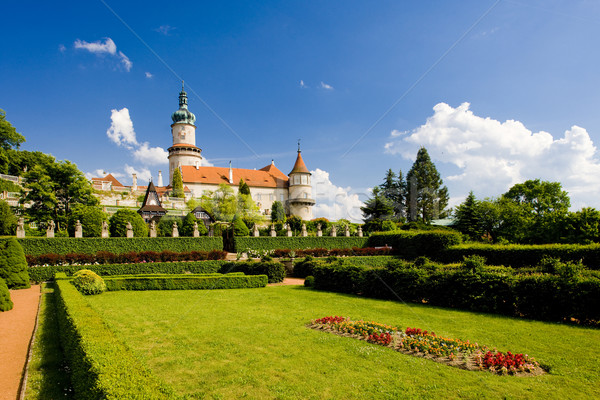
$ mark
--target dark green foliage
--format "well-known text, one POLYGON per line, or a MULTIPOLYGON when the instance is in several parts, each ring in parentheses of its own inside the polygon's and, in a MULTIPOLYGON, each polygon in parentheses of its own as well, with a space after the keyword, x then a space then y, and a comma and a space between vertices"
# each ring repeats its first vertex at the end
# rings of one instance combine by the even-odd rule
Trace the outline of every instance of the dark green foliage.
POLYGON ((0 278, 0 311, 8 311, 12 309, 14 305, 11 299, 10 292, 8 288, 5 280, 1 277, 0 278))
POLYGON ((272 204, 271 217, 271 221, 274 222, 282 222, 282 223, 286 221, 285 209, 283 205, 280 201, 274 201, 272 204))
POLYGON ((294 250, 298 249, 325 248, 323 249, 364 247, 369 239, 365 237, 343 237, 345 236, 331 237, 324 236, 322 237, 238 237, 234 238, 234 244, 236 251, 243 251, 247 249, 258 250, 265 250, 288 249, 294 250))
POLYGON ((98 275, 94 272, 87 269, 83 269, 76 272, 73 278, 72 283, 82 294, 89 295, 93 295, 102 293, 106 290, 106 286, 104 280, 98 275))
POLYGON ((179 232, 181 236, 193 237, 194 225, 196 223, 198 227, 198 231, 200 236, 207 236, 208 231, 202 220, 198 220, 193 213, 189 212, 184 218, 182 224, 181 229, 179 232))
POLYGON ((313 268, 317 265, 317 261, 311 256, 306 256, 304 259, 299 261, 294 264, 294 276, 300 278, 304 278, 308 276, 313 274, 313 268))
MULTIPOLYGON (((172 237, 173 227, 173 223, 177 224, 177 228, 180 235, 182 235, 183 225, 183 220, 179 217, 167 216, 162 217, 157 226, 157 232, 159 237, 172 237)), ((192 231, 193 233, 193 226, 192 231)))
POLYGON ((472 191, 471 191, 463 203, 458 206, 455 211, 455 222, 453 227, 470 238, 473 239, 480 239, 484 232, 482 228, 480 204, 475 197, 472 191))
POLYGON ((473 256, 464 257, 464 259, 461 266, 467 271, 474 273, 478 273, 482 272, 486 262, 485 258, 477 255, 471 255, 473 256))
POLYGON ((232 222, 232 225, 234 236, 248 236, 249 234, 249 230, 242 219, 241 219, 237 213, 232 222))
POLYGON ((226 261, 190 261, 186 262, 157 262, 145 263, 123 264, 71 266, 50 266, 30 267, 29 270, 30 277, 33 282, 42 282, 50 280, 58 272, 63 272, 71 275, 82 269, 88 269, 104 277, 116 275, 137 274, 182 274, 186 273, 201 274, 215 273, 219 272, 226 261))
POLYGON ((151 399, 179 399, 172 389, 160 381, 131 351, 128 347, 119 340, 71 283, 66 280, 57 280, 57 314, 61 335, 61 342, 69 365, 76 398, 85 399, 120 399, 131 398, 134 393, 138 398, 151 399))
POLYGON ((374 233, 368 239, 368 247, 392 246, 392 253, 407 258, 414 258, 420 256, 426 256, 432 258, 436 258, 451 246, 461 243, 461 236, 459 232, 448 230, 414 231, 411 230, 407 231, 395 231, 391 233, 374 233))
POLYGON ((7 236, 14 235, 16 231, 17 219, 7 202, 0 200, 0 236, 7 236))
POLYGON ((102 222, 108 220, 107 214, 98 206, 91 206, 78 204, 74 206, 69 217, 69 234, 72 238, 74 236, 76 221, 79 220, 82 226, 83 237, 100 237, 102 230, 102 222))
POLYGON ((243 262, 234 262, 223 264, 219 273, 242 272, 246 275, 268 275, 268 283, 275 283, 282 282, 285 276, 285 267, 282 263, 270 261, 262 261, 258 262, 252 261, 247 261, 243 262))
POLYGON ((301 218, 297 216, 293 215, 288 218, 287 219, 287 223, 290 227, 291 230, 296 233, 301 232, 303 222, 301 218))
POLYGON ((134 237, 143 238, 148 237, 148 228, 142 217, 135 211, 127 209, 119 209, 109 220, 109 229, 111 237, 126 237, 127 231, 127 223, 130 222, 133 228, 134 237))
POLYGON ((386 220, 392 218, 394 215, 394 203, 389 199, 383 195, 381 189, 377 186, 373 188, 373 197, 366 200, 361 210, 363 214, 363 218, 365 222, 386 220))
POLYGON ((21 186, 20 186, 13 182, 8 180, 0 179, 0 192, 6 191, 9 192, 15 192, 17 193, 21 191, 21 186))
POLYGON ((181 172, 179 168, 177 168, 173 171, 172 184, 172 189, 171 196, 174 197, 179 198, 183 198, 185 197, 182 177, 181 172))
POLYGON ((427 223, 433 219, 445 217, 445 208, 448 203, 448 192, 446 187, 442 186, 443 182, 438 171, 430 158, 426 149, 422 146, 418 152, 414 163, 408 173, 406 178, 407 192, 407 205, 408 211, 407 216, 409 221, 415 221, 419 220, 427 223))
POLYGON ((314 282, 315 280, 313 276, 308 276, 305 278, 304 285, 306 287, 314 287, 314 282))
POLYGON ((239 194, 244 195, 249 195, 251 194, 250 189, 247 183, 242 179, 240 179, 239 183, 238 192, 239 194))
POLYGON ((247 276, 235 273, 227 275, 218 274, 204 275, 181 275, 159 276, 137 276, 137 275, 109 277, 105 279, 106 284, 109 291, 126 290, 201 290, 224 289, 255 288, 266 287, 268 279, 266 275, 257 275, 247 276))
POLYGON ((3 278, 10 289, 30 288, 29 277, 27 269, 27 263, 23 249, 17 240, 13 238, 11 238, 3 242, 0 242, 0 278, 3 278))
POLYGON ((18 239, 26 255, 61 254, 77 253, 84 254, 95 254, 100 251, 104 251, 116 254, 131 252, 143 252, 150 251, 159 252, 167 250, 179 252, 223 250, 223 243, 221 237, 178 238, 120 238, 116 237, 106 238, 82 238, 76 240, 72 238, 54 238, 37 237, 18 239))

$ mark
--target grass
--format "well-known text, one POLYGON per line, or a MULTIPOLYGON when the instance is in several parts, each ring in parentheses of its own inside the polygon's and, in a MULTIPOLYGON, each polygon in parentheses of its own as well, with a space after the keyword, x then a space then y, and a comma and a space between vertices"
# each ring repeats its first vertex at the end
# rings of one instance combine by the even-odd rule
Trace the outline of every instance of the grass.
POLYGON ((72 399, 73 395, 68 370, 60 344, 58 323, 56 316, 56 308, 53 283, 43 283, 39 319, 34 343, 32 349, 32 358, 29 364, 25 399, 72 399))
POLYGON ((508 398, 523 399, 546 398, 600 398, 600 367, 597 354, 600 330, 438 308, 424 305, 411 305, 318 291, 297 287, 281 286, 253 289, 198 291, 182 291, 112 292, 86 297, 92 306, 125 343, 147 364, 154 373, 181 393, 196 398, 356 399, 393 398, 435 399, 440 398, 508 398), (420 327, 442 335, 474 341, 506 351, 527 353, 551 368, 551 374, 524 378, 461 370, 353 339, 308 329, 304 326, 312 319, 328 315, 339 315, 406 327, 420 327))

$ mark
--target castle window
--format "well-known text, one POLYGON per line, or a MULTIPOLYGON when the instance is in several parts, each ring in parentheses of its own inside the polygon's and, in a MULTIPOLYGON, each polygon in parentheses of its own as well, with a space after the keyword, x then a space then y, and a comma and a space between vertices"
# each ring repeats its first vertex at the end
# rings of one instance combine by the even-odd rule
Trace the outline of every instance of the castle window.
POLYGON ((306 175, 302 175, 301 178, 301 183, 304 185, 308 184, 307 183, 307 177, 306 175))
POLYGON ((274 198, 273 194, 269 194, 269 200, 272 201, 274 200, 274 198))
POLYGON ((284 202, 284 194, 280 194, 280 201, 283 202, 284 202))
POLYGON ((307 199, 308 197, 308 193, 304 193, 304 198, 307 199))
POLYGON ((300 177, 297 175, 295 175, 294 178, 294 184, 300 184, 300 177))
POLYGON ((260 193, 259 192, 256 196, 256 200, 259 201, 263 198, 260 197, 262 197, 260 193))

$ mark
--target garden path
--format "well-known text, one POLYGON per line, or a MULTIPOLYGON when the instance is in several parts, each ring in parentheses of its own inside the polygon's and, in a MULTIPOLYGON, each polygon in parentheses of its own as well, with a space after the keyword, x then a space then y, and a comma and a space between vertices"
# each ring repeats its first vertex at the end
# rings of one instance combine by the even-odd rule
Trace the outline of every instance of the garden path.
POLYGON ((11 311, 0 312, 0 361, 0 400, 14 400, 18 398, 20 384, 28 355, 30 342, 34 331, 40 298, 40 285, 33 285, 30 289, 10 290, 11 298, 15 306, 11 311))
POLYGON ((280 283, 274 283, 268 284, 268 286, 272 286, 291 285, 304 285, 304 279, 302 278, 293 278, 287 277, 280 283))

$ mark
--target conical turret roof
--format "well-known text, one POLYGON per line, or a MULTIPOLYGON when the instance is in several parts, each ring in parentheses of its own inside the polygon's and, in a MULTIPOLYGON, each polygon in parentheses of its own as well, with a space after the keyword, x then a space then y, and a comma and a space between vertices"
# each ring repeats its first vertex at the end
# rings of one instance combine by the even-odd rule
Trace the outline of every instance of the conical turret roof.
POLYGON ((298 153, 296 161, 292 170, 288 175, 290 175, 294 173, 306 173, 310 174, 310 173, 305 164, 302 158, 300 149, 299 151, 298 149, 298 153))

